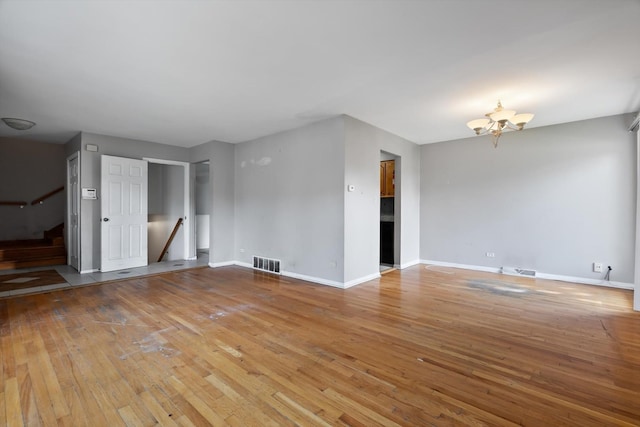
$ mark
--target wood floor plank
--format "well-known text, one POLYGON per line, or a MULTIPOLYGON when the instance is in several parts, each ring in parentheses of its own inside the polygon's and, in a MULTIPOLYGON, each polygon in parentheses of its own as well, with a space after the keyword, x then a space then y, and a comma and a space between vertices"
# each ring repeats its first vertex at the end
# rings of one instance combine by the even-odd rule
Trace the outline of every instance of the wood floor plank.
POLYGON ((69 414, 69 409, 64 398, 58 379, 57 373, 54 369, 50 359, 50 356, 45 347, 41 335, 37 335, 34 339, 31 346, 28 349, 31 360, 29 365, 29 369, 33 374, 32 376, 38 375, 43 381, 56 418, 60 418, 69 414))
MULTIPOLYGON (((39 426, 44 425, 48 421, 51 425, 55 425, 57 421, 53 412, 49 410, 45 403, 43 406, 43 412, 41 415, 37 406, 36 394, 38 394, 34 389, 33 383, 29 371, 27 364, 19 364, 16 370, 16 377, 18 384, 20 399, 19 407, 22 413, 22 419, 25 426, 39 426)), ((42 384, 39 383, 35 386, 39 389, 42 389, 42 384)))
POLYGON ((640 418, 640 313, 633 312, 631 291, 420 265, 387 273, 381 278, 344 290, 233 267, 196 269, 0 300, 0 425, 91 426, 141 425, 182 426, 219 425, 243 426, 346 425, 354 426, 423 425, 637 426, 640 418))
POLYGON ((246 425, 277 426, 282 425, 268 416, 262 409, 261 405, 255 403, 254 399, 244 397, 240 394, 232 387, 221 379, 213 375, 210 375, 205 378, 208 381, 224 394, 225 397, 234 403, 233 417, 240 423, 246 425))
POLYGON ((145 391, 140 394, 140 396, 145 405, 153 415, 157 421, 160 426, 167 427, 177 427, 177 425, 173 418, 173 413, 167 413, 165 409, 162 406, 148 391, 145 391))
POLYGON ((213 425, 224 425, 226 424, 223 418, 215 412, 210 405, 211 401, 208 403, 204 401, 190 390, 187 386, 174 376, 168 377, 168 383, 190 403, 205 420, 213 425))
POLYGON ((145 425, 137 416, 131 407, 127 405, 117 410, 123 420, 127 427, 145 427, 145 425))
POLYGON ((19 427, 24 426, 23 419, 23 410, 21 404, 20 392, 18 386, 17 377, 13 377, 5 380, 5 388, 3 394, 4 407, 6 415, 6 425, 19 427))
POLYGON ((69 414, 58 419, 58 425, 66 427, 76 427, 89 426, 95 422, 90 423, 83 408, 80 398, 73 387, 67 387, 62 390, 64 399, 69 408, 69 414))
POLYGON ((6 415, 6 408, 5 395, 4 388, 3 386, 1 390, 0 388, 0 425, 7 425, 6 415))

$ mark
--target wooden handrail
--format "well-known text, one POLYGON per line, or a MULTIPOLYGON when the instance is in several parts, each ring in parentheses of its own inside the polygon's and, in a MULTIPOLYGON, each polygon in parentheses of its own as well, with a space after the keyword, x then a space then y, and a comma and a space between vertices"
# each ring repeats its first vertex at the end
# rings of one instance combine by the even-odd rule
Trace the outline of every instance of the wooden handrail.
POLYGON ((20 206, 21 208, 27 205, 28 203, 29 202, 21 201, 0 201, 0 205, 13 206, 20 206))
POLYGON ((163 257, 167 252, 178 230, 178 229, 183 222, 183 217, 179 218, 171 234, 160 255, 157 261, 157 262, 161 262, 163 257))
POLYGON ((42 204, 44 200, 64 190, 64 186, 62 186, 36 199, 31 202, 31 205, 40 204, 42 204))

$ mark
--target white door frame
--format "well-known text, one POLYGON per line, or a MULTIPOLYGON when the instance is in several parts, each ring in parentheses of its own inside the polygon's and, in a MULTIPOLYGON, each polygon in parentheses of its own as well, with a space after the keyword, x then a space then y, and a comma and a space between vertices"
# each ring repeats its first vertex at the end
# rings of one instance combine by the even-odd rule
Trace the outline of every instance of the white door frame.
POLYGON ((636 210, 636 222, 635 257, 634 280, 634 302, 633 309, 640 312, 640 130, 636 130, 636 210))
POLYGON ((193 228, 190 224, 196 220, 191 214, 190 179, 190 163, 186 162, 169 160, 143 157, 144 161, 145 159, 148 163, 183 166, 184 170, 183 176, 184 176, 183 200, 184 210, 184 248, 183 259, 188 260, 196 259, 195 248, 195 240, 193 234, 193 228))
MULTIPOLYGON (((80 188, 81 180, 81 172, 80 151, 77 151, 67 157, 67 175, 66 179, 67 199, 66 226, 67 249, 71 246, 71 242, 74 241, 77 252, 77 266, 74 267, 80 272, 81 268, 80 231, 81 233, 81 192, 80 188), (74 195, 71 191, 69 167, 71 162, 73 159, 77 159, 78 188, 75 194, 78 212, 77 225, 76 233, 74 235, 71 225, 71 216, 72 198, 74 195)), ((67 265, 71 265, 71 252, 67 251, 67 265)))

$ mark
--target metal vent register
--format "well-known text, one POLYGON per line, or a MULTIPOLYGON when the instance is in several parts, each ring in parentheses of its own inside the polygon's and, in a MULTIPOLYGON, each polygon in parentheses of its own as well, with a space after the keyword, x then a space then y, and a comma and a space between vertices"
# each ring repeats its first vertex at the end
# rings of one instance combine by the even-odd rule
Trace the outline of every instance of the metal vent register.
POLYGON ((282 261, 275 259, 267 258, 265 257, 253 256, 253 268, 262 271, 269 272, 277 274, 281 274, 280 266, 282 261))
POLYGON ((517 276, 521 276, 536 277, 537 273, 536 270, 519 268, 517 267, 511 267, 503 266, 501 270, 502 274, 512 275, 517 276))

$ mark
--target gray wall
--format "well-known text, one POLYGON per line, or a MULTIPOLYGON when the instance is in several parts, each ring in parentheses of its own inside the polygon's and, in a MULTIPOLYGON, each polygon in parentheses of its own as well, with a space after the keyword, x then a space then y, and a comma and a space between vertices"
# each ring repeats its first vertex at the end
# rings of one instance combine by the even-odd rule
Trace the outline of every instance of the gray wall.
POLYGON ((543 273, 600 280, 605 274, 592 273, 592 261, 613 266, 612 281, 633 283, 636 180, 636 158, 635 135, 626 132, 631 118, 627 115, 609 117, 533 129, 505 134, 501 139, 498 148, 494 150, 489 136, 478 137, 422 146, 421 211, 421 259, 490 267, 511 266, 535 269, 543 273), (495 252, 495 258, 486 257, 486 252, 495 252))
POLYGON ((0 201, 24 201, 28 203, 23 209, 18 206, 0 206, 0 240, 43 239, 43 231, 64 222, 66 201, 65 192, 60 192, 48 199, 41 205, 30 205, 31 201, 42 196, 51 191, 66 184, 66 154, 64 145, 44 143, 14 138, 0 138, 0 201))
POLYGON ((236 145, 235 171, 236 241, 235 260, 250 264, 253 255, 282 259, 283 271, 342 283, 344 275, 344 236, 344 120, 338 117, 289 131, 261 138, 236 145))
POLYGON ((348 116, 344 116, 345 124, 345 141, 346 159, 345 186, 351 184, 356 186, 356 192, 345 192, 345 282, 375 274, 379 268, 380 186, 379 164, 382 151, 396 156, 396 234, 399 238, 400 258, 400 266, 419 262, 420 192, 420 147, 412 142, 348 116))
POLYGON ((377 275, 379 270, 379 229, 380 225, 379 166, 381 150, 392 153, 404 161, 403 180, 398 183, 398 192, 404 195, 398 209, 404 208, 399 215, 405 225, 399 231, 402 263, 419 262, 419 206, 420 146, 348 116, 341 116, 300 128, 236 145, 236 259, 248 264, 254 254, 283 260, 283 271, 342 284, 348 284, 377 275), (347 185, 355 185, 355 192, 347 191, 347 185))
MULTIPOLYGON (((234 170, 235 148, 233 144, 216 141, 212 141, 189 149, 191 163, 210 161, 209 170, 209 181, 210 199, 209 203, 210 215, 210 226, 209 259, 210 264, 216 265, 234 262, 234 243, 235 217, 234 170)), ((195 181, 195 172, 193 176, 195 181)))
POLYGON ((348 185, 354 185, 355 191, 344 191, 344 199, 345 211, 344 216, 345 230, 344 235, 345 245, 345 270, 344 281, 348 282, 379 273, 380 221, 380 154, 379 144, 376 135, 377 129, 365 123, 344 115, 345 125, 345 173, 343 189, 348 185))
POLYGON ((211 212, 211 195, 209 171, 209 163, 204 162, 194 164, 195 170, 195 198, 196 214, 201 215, 209 215, 211 212))
MULTIPOLYGON (((137 159, 141 159, 145 157, 189 162, 189 149, 149 142, 88 133, 81 133, 80 148, 81 187, 96 188, 99 196, 101 184, 100 159, 103 154, 137 159), (86 144, 98 145, 98 152, 86 151, 86 144)), ((100 200, 81 200, 81 262, 80 271, 85 272, 100 269, 100 200)), ((68 147, 68 151, 72 150, 78 146, 77 140, 73 145, 68 147)))

